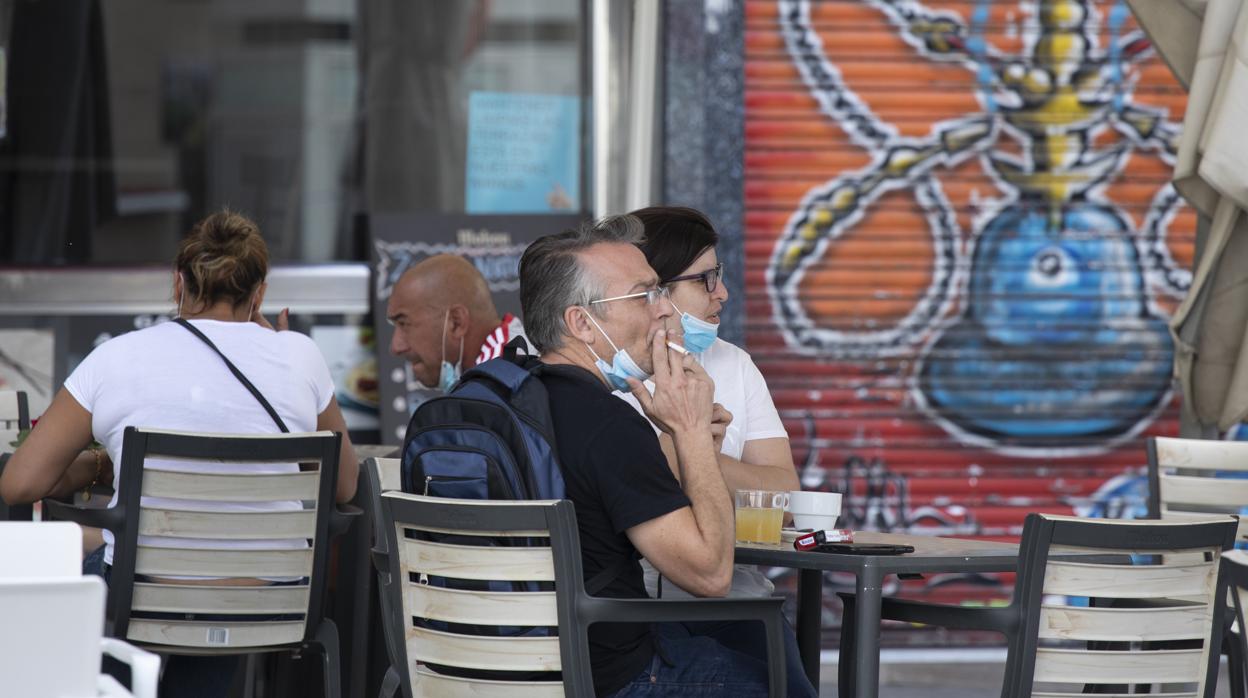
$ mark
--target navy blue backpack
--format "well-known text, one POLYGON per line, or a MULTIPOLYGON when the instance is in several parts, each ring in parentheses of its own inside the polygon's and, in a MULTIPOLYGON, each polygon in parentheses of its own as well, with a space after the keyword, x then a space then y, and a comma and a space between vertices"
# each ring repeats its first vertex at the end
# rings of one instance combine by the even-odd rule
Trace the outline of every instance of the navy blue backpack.
MULTIPOLYGON (((401 455, 401 485, 405 492, 450 498, 507 500, 566 499, 564 481, 557 454, 548 394, 542 382, 543 374, 556 375, 570 368, 546 365, 531 356, 516 356, 522 338, 505 348, 504 356, 484 362, 466 372, 449 393, 421 404, 411 416, 401 455)), ((597 573, 584 584, 587 592, 594 595, 627 570, 638 555, 597 573)), ((548 540, 511 537, 473 540, 474 544, 548 546, 548 540)), ((487 589, 543 591, 531 583, 481 582, 487 589)), ((487 626, 474 629, 481 634, 514 634, 517 629, 487 626)), ((447 586, 450 580, 430 577, 427 583, 447 586)))
POLYGON ((556 452, 547 391, 538 377, 544 365, 533 357, 515 357, 511 354, 482 363, 466 372, 448 394, 421 403, 410 419, 402 452, 401 473, 403 491, 426 495, 453 498, 518 500, 565 498, 564 483, 556 452))

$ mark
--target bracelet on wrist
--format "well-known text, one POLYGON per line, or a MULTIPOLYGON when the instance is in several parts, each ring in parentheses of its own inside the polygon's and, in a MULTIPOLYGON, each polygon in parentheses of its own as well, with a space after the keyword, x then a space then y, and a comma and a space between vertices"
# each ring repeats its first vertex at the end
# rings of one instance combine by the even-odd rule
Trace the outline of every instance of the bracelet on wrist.
POLYGON ((94 456, 96 467, 94 476, 90 484, 84 487, 82 491, 82 498, 84 502, 89 502, 92 495, 91 490, 99 481, 102 472, 103 458, 103 454, 102 449, 96 448, 89 449, 94 456))

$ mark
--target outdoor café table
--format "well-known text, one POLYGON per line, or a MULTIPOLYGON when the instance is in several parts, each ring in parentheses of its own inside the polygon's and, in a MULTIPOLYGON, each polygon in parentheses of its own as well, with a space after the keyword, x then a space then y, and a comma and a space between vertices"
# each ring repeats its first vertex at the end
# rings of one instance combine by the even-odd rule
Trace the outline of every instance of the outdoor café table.
POLYGON ((823 573, 827 571, 847 572, 856 575, 856 696, 873 697, 878 695, 879 665, 880 613, 884 575, 899 574, 970 572, 1014 572, 1018 563, 1018 546, 1013 544, 918 535, 854 532, 854 542, 913 545, 915 552, 901 555, 861 555, 795 551, 791 543, 771 544, 738 543, 735 550, 735 563, 793 568, 799 571, 796 623, 797 642, 805 671, 814 686, 819 687, 823 573))

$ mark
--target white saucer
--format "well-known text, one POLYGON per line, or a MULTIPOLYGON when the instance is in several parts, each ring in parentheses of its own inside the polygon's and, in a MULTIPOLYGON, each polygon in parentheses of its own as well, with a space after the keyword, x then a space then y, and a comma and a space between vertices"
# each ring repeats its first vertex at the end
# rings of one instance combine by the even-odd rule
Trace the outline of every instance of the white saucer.
POLYGON ((782 542, 788 542, 790 543, 796 540, 799 536, 812 531, 812 529, 804 529, 800 530, 792 528, 782 528, 781 533, 781 538, 782 542))

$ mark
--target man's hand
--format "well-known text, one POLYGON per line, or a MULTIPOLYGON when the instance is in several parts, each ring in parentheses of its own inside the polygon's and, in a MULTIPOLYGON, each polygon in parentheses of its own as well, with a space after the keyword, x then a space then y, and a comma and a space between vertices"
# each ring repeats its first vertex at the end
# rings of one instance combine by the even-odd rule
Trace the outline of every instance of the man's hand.
POLYGON ((719 403, 713 403, 713 409, 711 427, 711 432, 716 453, 721 451, 727 428, 731 423, 734 415, 719 403))
POLYGON ((675 353, 666 347, 666 330, 659 330, 652 339, 653 377, 655 388, 652 396, 642 382, 632 378, 627 379, 631 390, 639 402, 646 416, 663 431, 674 436, 711 432, 714 411, 712 401, 714 390, 713 382, 692 355, 675 353))
POLYGON ((733 502, 722 476, 715 451, 717 431, 721 436, 732 416, 725 409, 713 405, 714 383, 692 356, 668 351, 665 332, 659 331, 653 339, 652 350, 655 389, 652 397, 641 382, 629 379, 630 388, 650 420, 671 436, 675 458, 679 468, 681 487, 690 500, 690 505, 630 528, 626 532, 631 542, 661 573, 683 589, 700 596, 725 596, 731 586, 733 555, 733 502))
POLYGON ((276 316, 276 326, 268 321, 258 307, 254 309, 250 320, 267 329, 280 332, 289 330, 289 308, 285 308, 276 316))

